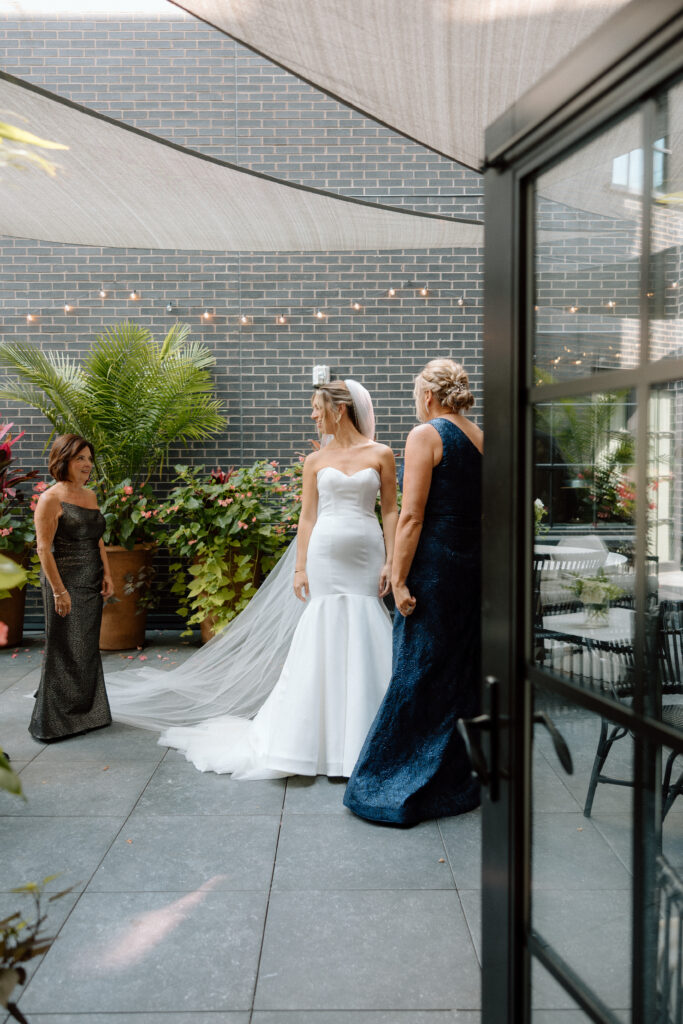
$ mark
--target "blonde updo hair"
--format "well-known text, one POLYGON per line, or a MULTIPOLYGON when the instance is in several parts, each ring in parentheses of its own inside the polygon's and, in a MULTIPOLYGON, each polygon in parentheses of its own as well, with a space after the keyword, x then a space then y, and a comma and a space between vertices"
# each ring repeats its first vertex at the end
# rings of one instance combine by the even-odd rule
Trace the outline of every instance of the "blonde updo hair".
POLYGON ((341 406, 345 406, 350 420, 354 427, 359 430, 355 407, 349 389, 343 380, 336 380, 323 385, 316 386, 314 393, 318 395, 327 414, 334 416, 337 411, 341 406))
POLYGON ((456 413, 470 409, 474 403, 474 397, 470 390, 468 376, 462 365, 453 360, 446 358, 438 358, 430 361, 415 379, 415 397, 417 398, 421 389, 430 390, 441 405, 456 413))

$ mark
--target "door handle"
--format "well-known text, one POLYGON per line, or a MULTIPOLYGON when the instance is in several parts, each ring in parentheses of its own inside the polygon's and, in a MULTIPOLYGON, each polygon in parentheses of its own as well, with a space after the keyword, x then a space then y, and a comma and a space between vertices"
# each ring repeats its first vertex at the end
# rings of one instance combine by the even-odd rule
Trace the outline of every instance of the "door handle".
POLYGON ((562 766, 569 775, 573 774, 573 762, 570 750, 565 740, 547 713, 543 711, 536 711, 533 716, 533 722, 544 726, 548 731, 551 737, 556 754, 562 766))
MULTIPOLYGON (((499 710, 499 681, 490 675, 485 681, 490 711, 472 718, 458 720, 457 726, 466 746, 474 771, 483 785, 488 787, 490 800, 495 803, 499 797, 499 786, 501 774, 499 763, 499 728, 508 722, 507 716, 501 716, 499 710), (484 751, 482 741, 484 733, 488 733, 490 756, 488 760, 484 751)), ((567 774, 573 774, 573 760, 567 743, 548 714, 543 711, 536 711, 533 716, 533 722, 544 726, 550 734, 556 755, 567 774)))
POLYGON ((500 725, 499 704, 499 681, 494 677, 488 676, 485 681, 490 713, 479 715, 473 718, 458 720, 457 727, 464 741, 472 764, 473 770, 483 785, 488 787, 490 800, 495 803, 499 797, 499 729, 500 725), (490 766, 487 760, 482 743, 482 735, 485 731, 489 734, 490 766))

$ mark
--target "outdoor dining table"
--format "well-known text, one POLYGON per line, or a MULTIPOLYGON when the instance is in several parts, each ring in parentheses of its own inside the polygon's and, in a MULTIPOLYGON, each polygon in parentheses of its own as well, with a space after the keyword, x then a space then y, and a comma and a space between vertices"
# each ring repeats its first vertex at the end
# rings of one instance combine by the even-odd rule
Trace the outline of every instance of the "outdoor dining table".
POLYGON ((584 611, 543 615, 542 628, 536 630, 536 637, 543 642, 542 660, 554 670, 573 677, 580 677, 583 682, 604 688, 617 685, 624 680, 628 665, 632 661, 635 612, 631 608, 614 607, 609 609, 608 622, 599 626, 588 624, 584 611))

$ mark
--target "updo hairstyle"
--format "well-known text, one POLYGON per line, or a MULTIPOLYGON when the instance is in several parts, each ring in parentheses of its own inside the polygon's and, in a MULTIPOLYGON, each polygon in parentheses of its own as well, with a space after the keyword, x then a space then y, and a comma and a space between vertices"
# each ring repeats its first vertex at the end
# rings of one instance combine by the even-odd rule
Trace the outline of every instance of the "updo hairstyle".
POLYGON ((438 358, 430 361, 416 378, 415 383, 415 393, 417 397, 421 388, 430 390, 441 405, 456 413, 470 409, 474 403, 474 397, 470 391, 468 376, 462 365, 448 358, 438 358))
POLYGON ((314 392, 319 395, 326 413, 334 418, 341 406, 345 406, 350 420, 357 431, 359 429, 355 407, 350 392, 343 380, 335 380, 323 385, 317 385, 314 392))
POLYGON ((79 435, 71 434, 65 434, 57 437, 51 447, 48 464, 48 471, 56 481, 63 482, 68 480, 68 463, 81 452, 84 448, 88 448, 93 459, 95 455, 93 445, 85 438, 79 435))

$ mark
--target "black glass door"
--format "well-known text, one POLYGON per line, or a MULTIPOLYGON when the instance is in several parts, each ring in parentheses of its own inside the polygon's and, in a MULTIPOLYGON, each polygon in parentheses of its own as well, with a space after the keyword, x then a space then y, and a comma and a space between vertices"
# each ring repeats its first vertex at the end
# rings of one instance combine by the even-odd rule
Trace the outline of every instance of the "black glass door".
POLYGON ((675 5, 649 5, 631 5, 537 92, 495 125, 487 135, 486 418, 484 621, 485 720, 481 729, 488 779, 483 812, 483 1023, 673 1022, 683 1019, 683 106, 681 19, 675 5))

